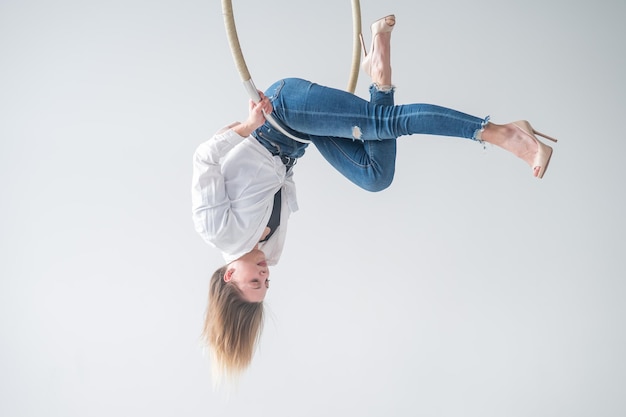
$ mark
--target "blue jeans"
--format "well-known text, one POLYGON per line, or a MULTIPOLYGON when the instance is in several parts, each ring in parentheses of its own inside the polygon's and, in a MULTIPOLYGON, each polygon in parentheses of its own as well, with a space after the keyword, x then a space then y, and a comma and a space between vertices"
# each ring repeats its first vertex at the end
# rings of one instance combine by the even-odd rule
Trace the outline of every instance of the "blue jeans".
MULTIPOLYGON (((393 91, 381 91, 374 86, 370 86, 371 102, 367 101, 345 91, 321 86, 301 79, 289 78, 277 82, 268 88, 265 94, 271 100, 274 110, 272 114, 287 131, 300 138, 310 140, 330 164, 356 185, 369 191, 379 191, 388 187, 393 180, 396 154, 396 138, 404 135, 427 134, 458 137, 476 140, 477 135, 487 122, 488 118, 482 119, 440 106, 424 104, 393 105, 393 91)), ((308 145, 294 141, 277 131, 267 122, 252 134, 272 153, 297 158, 302 157, 308 145)))

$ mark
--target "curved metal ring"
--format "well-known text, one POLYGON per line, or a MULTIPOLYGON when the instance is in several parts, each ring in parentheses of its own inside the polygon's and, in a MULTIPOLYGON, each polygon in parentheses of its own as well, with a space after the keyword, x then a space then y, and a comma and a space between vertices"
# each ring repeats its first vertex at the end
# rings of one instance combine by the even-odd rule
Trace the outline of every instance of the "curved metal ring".
MULTIPOLYGON (((257 90, 253 82, 242 52, 238 37, 233 13, 231 0, 222 0, 222 8, 225 27, 232 55, 238 71, 250 98, 256 102, 260 100, 257 90)), ((353 30, 353 51, 351 71, 347 89, 348 92, 354 93, 358 77, 361 53, 359 36, 361 32, 361 13, 359 0, 352 0, 353 30)), ((274 127, 287 136, 297 141, 308 143, 309 141, 295 137, 287 132, 272 118, 270 114, 265 114, 266 118, 274 127)))

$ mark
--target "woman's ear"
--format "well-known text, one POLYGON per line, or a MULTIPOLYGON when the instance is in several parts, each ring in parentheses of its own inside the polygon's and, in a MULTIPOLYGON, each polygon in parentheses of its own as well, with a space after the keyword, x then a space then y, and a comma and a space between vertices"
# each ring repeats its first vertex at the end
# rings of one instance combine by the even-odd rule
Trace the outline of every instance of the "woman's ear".
POLYGON ((234 268, 230 267, 229 267, 224 275, 223 281, 224 280, 225 282, 229 282, 232 280, 232 276, 235 270, 234 268))

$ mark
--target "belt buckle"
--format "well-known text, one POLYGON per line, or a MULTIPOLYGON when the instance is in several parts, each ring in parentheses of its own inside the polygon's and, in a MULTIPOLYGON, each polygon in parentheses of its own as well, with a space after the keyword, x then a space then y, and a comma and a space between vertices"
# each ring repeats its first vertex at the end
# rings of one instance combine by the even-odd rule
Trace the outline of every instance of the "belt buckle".
POLYGON ((295 165, 297 161, 297 158, 289 157, 290 156, 281 155, 281 159, 284 165, 288 166, 286 167, 291 167, 295 165))

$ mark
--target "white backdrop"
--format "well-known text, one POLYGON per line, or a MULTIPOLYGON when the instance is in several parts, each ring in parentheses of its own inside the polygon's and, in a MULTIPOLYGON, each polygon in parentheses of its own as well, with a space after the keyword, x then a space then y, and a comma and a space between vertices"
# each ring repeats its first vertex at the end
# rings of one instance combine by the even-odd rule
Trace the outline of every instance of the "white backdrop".
MULTIPOLYGON (((291 217, 289 240, 280 264, 273 269, 266 328, 253 365, 230 395, 212 391, 209 364, 199 344, 209 276, 222 259, 195 234, 190 217, 191 157, 196 146, 224 124, 247 117, 247 98, 230 57, 218 1, 119 0, 83 1, 0 0, 0 415, 5 416, 303 416, 336 415, 383 416, 622 416, 626 414, 624 219, 624 134, 626 54, 624 50, 626 3, 617 1, 579 2, 525 0, 415 2, 362 0, 364 34, 369 45, 369 22, 393 11, 397 16, 392 55, 398 103, 431 102, 502 122, 524 119, 560 140, 545 179, 536 181, 525 164, 500 150, 457 139, 417 136, 400 139, 396 180, 390 189, 373 195, 360 190, 338 175, 312 147, 295 169, 301 210, 291 217)), ((279 77, 296 76, 342 88, 347 84, 352 40, 349 0, 233 2, 242 44, 257 87, 264 88, 279 77)), ((367 98, 367 80, 362 73, 356 93, 367 98)))

